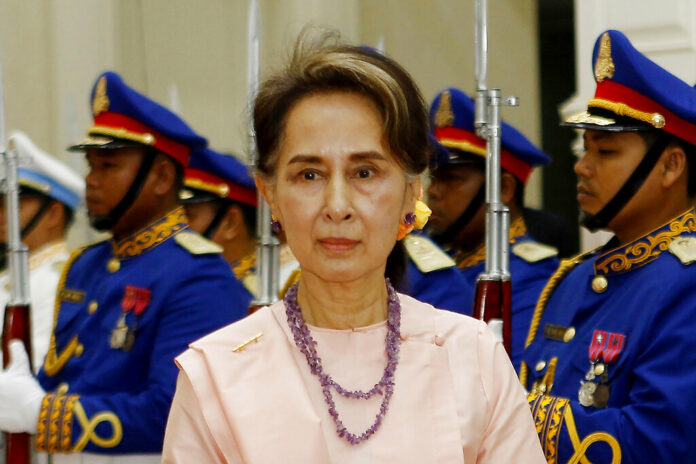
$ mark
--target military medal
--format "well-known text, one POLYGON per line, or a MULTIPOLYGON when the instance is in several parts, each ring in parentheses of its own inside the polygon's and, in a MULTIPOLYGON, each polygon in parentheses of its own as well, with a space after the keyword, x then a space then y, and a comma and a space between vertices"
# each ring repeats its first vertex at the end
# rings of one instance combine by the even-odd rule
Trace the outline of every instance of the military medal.
POLYGON ((118 320, 116 327, 112 330, 110 338, 110 347, 114 349, 120 349, 124 346, 128 331, 128 328, 125 322, 126 313, 125 312, 121 314, 118 320))
POLYGON ((585 375, 585 380, 580 382, 581 386, 578 392, 578 399, 581 404, 586 407, 594 407, 599 409, 607 407, 609 399, 610 393, 608 370, 608 365, 614 362, 623 349, 625 340, 625 335, 605 331, 595 330, 593 336, 592 342, 589 348, 590 368, 585 375), (600 381, 596 381, 597 377, 600 381))
POLYGON ((585 375, 585 380, 580 382, 581 384, 578 394, 578 400, 581 405, 588 407, 594 405, 594 395, 598 384, 594 381, 596 377, 595 370, 597 363, 601 356, 607 339, 606 331, 595 330, 593 335, 592 342, 589 348, 590 368, 585 375))
POLYGON ((134 345, 135 341, 135 334, 137 327, 137 322, 133 322, 132 326, 126 325, 126 316, 132 310, 135 318, 141 315, 149 304, 151 298, 151 294, 150 290, 131 286, 126 286, 124 296, 121 303, 123 311, 117 323, 116 328, 112 331, 110 339, 110 346, 114 349, 120 349, 124 351, 130 351, 134 345))

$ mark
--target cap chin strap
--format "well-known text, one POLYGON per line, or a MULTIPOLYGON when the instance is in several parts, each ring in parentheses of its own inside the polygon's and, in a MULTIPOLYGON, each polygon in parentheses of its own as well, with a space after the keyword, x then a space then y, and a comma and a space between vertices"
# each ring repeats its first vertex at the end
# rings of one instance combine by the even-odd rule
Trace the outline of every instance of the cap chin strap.
POLYGON ((485 201, 485 181, 479 188, 476 194, 467 207, 455 221, 441 233, 436 233, 432 234, 432 239, 442 246, 451 245, 456 235, 468 225, 485 201))
POLYGON ((230 206, 227 202, 220 202, 215 215, 213 219, 205 230, 202 235, 207 239, 212 240, 212 238, 216 232, 221 222, 228 210, 230 206))
MULTIPOLYGON (((41 194, 41 203, 37 211, 26 225, 21 229, 20 236, 23 239, 32 231, 49 208, 54 200, 48 196, 41 194)), ((4 269, 7 265, 7 252, 8 244, 5 242, 0 242, 0 270, 4 269)))
POLYGON ((581 210, 579 219, 581 224, 592 232, 606 228, 608 225, 629 201, 640 188, 656 164, 671 138, 667 133, 659 132, 656 139, 648 150, 639 164, 624 184, 614 196, 598 213, 593 215, 581 210))
POLYGON ((108 213, 104 215, 95 215, 90 218, 90 223, 96 230, 103 231, 111 230, 118 222, 127 209, 131 206, 139 194, 154 162, 156 152, 150 150, 145 152, 138 171, 127 192, 118 204, 108 213))

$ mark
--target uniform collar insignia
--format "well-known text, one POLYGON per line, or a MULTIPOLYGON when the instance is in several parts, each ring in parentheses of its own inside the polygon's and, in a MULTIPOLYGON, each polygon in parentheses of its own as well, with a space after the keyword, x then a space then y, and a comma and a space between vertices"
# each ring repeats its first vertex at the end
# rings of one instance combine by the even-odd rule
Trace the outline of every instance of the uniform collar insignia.
POLYGON ((250 273, 255 273, 256 269, 256 251, 250 253, 234 264, 233 269, 235 276, 238 280, 243 280, 246 275, 250 273))
POLYGON ((113 242, 114 257, 120 260, 131 258, 147 252, 175 235, 179 232, 188 228, 188 220, 184 212, 183 207, 178 207, 165 216, 128 238, 117 243, 113 242))
POLYGON ((595 259, 594 268, 596 275, 608 275, 625 273, 643 266, 655 260, 663 252, 668 250, 671 242, 682 234, 696 232, 696 212, 691 209, 661 227, 638 239, 626 245, 611 249, 602 253, 595 259))
MULTIPOLYGON (((458 252, 453 256, 458 268, 464 269, 478 265, 485 261, 485 242, 479 245, 475 250, 468 252, 458 252)), ((516 243, 520 238, 524 237, 527 233, 526 225, 522 217, 519 217, 510 224, 509 232, 510 242, 512 244, 516 243)))

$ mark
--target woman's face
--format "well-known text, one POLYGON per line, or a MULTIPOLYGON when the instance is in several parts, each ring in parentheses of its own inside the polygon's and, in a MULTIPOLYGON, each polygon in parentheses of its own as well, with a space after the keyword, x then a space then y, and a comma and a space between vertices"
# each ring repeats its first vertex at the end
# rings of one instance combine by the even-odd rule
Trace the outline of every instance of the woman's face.
POLYGON ((288 113, 274 177, 268 184, 258 178, 259 188, 264 194, 276 219, 280 221, 292 250, 302 267, 302 272, 313 274, 327 282, 349 282, 372 275, 383 276, 387 257, 395 244, 399 223, 406 213, 413 210, 420 186, 419 179, 408 183, 404 170, 399 167, 382 136, 380 114, 371 100, 364 96, 352 93, 334 92, 307 96, 296 103, 288 113))

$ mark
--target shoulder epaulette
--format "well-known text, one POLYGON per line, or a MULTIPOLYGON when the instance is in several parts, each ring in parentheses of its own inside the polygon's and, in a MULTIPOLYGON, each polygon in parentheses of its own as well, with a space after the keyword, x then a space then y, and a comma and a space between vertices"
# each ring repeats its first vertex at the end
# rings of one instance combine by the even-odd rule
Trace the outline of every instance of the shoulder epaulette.
POLYGON ((186 250, 195 255, 220 253, 223 251, 222 247, 197 233, 184 231, 175 235, 175 241, 186 250))
POLYGON ((455 261, 436 245, 428 239, 423 237, 408 235, 402 240, 407 252, 419 270, 424 273, 427 273, 456 266, 455 261))
POLYGON ((512 246, 512 253, 530 263, 534 263, 558 255, 558 250, 554 247, 542 244, 532 241, 525 241, 512 246))
POLYGON ((668 250, 674 255, 685 265, 689 265, 696 261, 696 237, 690 236, 682 236, 674 239, 669 245, 668 250))

